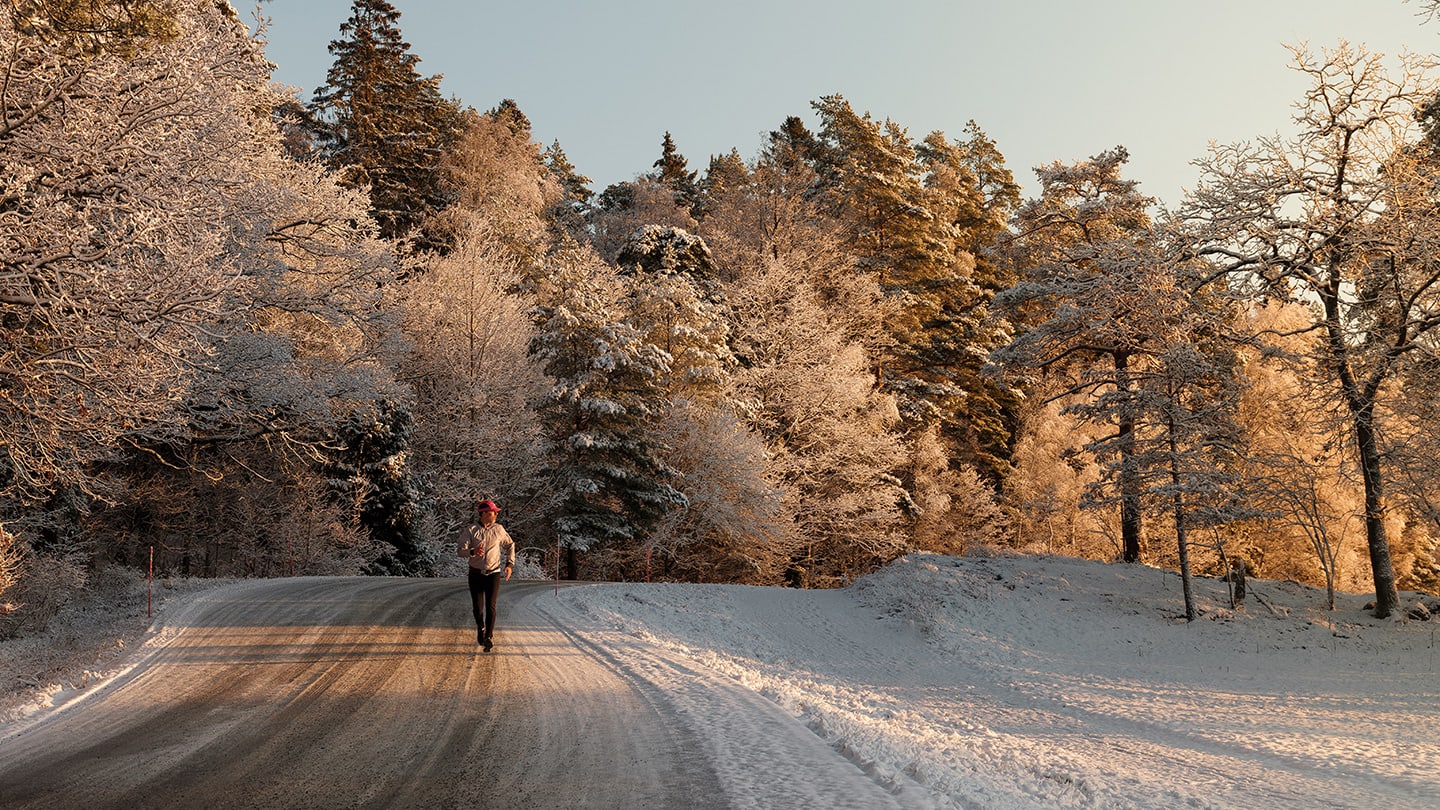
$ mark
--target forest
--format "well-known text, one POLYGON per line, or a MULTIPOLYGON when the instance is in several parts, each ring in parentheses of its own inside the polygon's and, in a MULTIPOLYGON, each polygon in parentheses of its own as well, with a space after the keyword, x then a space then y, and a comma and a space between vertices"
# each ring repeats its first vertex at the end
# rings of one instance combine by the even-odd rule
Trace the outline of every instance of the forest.
POLYGON ((914 551, 956 555, 981 547, 1160 566, 1191 576, 1292 579, 1339 592, 1373 592, 1375 617, 1399 614, 1404 591, 1440 592, 1440 428, 1440 82, 1428 56, 1381 56, 1350 45, 1293 49, 1293 68, 1307 79, 1292 134, 1211 147, 1198 188, 1171 211, 1137 190, 1123 145, 1081 161, 1035 167, 1039 196, 1025 200, 1000 148, 975 121, 958 134, 917 134, 834 93, 773 125, 756 155, 730 151, 693 166, 669 133, 656 133, 656 161, 629 180, 596 190, 557 143, 538 144, 523 110, 506 98, 483 110, 442 94, 439 77, 422 75, 391 2, 358 0, 331 43, 328 79, 307 99, 272 84, 264 47, 227 2, 212 0, 0 0, 0 638, 38 631, 74 595, 115 569, 187 578, 355 574, 437 576, 458 572, 450 537, 490 498, 525 556, 570 578, 837 587, 914 551))

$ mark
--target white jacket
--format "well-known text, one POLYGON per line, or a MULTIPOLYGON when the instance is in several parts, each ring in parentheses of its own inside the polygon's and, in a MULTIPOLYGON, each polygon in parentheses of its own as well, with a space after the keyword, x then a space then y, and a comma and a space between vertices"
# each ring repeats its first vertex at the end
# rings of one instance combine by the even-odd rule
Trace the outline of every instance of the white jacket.
POLYGON ((500 572, 507 565, 513 565, 515 557, 515 547, 512 539, 501 525, 496 523, 487 527, 476 522, 460 530, 457 536, 457 555, 469 558, 468 564, 470 568, 489 574, 500 572))

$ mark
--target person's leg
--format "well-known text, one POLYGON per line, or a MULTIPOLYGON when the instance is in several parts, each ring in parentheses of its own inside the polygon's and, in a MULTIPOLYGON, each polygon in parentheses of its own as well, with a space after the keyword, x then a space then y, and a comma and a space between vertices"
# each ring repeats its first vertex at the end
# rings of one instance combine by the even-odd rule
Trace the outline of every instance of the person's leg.
POLYGON ((468 585, 473 616, 477 630, 477 643, 483 644, 485 640, 485 634, 483 606, 482 600, 486 598, 484 591, 487 577, 477 569, 468 567, 468 585))
POLYGON ((495 627, 498 596, 502 574, 498 572, 485 576, 487 581, 485 587, 485 616, 483 632, 486 649, 490 649, 493 639, 493 632, 495 627))

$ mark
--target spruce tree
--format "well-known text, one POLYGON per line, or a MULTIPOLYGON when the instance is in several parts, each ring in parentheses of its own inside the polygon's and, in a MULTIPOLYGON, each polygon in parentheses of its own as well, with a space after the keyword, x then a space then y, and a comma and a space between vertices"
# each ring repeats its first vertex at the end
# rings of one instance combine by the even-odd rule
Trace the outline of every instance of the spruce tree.
POLYGON ((667 369, 656 379, 666 399, 708 402, 718 399, 734 359, 727 342, 727 327, 715 299, 714 266, 709 249, 703 239, 680 229, 649 225, 635 232, 617 257, 627 281, 626 304, 628 320, 667 356, 667 369))
POLYGON ((417 250, 443 249, 443 242, 425 231, 426 220, 449 205, 440 160, 458 134, 460 121, 458 104, 441 96, 440 76, 422 77, 416 70, 420 61, 400 35, 399 13, 387 0, 354 0, 351 17, 340 28, 341 38, 330 42, 329 51, 335 58, 325 85, 315 91, 311 105, 320 133, 321 151, 327 163, 340 170, 349 186, 369 189, 373 214, 384 236, 393 239, 415 234, 417 250))
POLYGON ((610 268, 576 252, 558 257, 541 287, 537 334, 531 350, 555 383, 538 406, 554 449, 551 470, 563 493, 551 521, 561 546, 568 550, 573 578, 576 552, 638 546, 668 511, 685 503, 685 496, 670 483, 676 472, 664 463, 647 425, 666 402, 659 382, 669 371, 668 356, 626 319, 620 300, 622 284, 610 268))
POLYGON ((591 178, 581 175, 568 158, 557 139, 541 154, 545 166, 564 192, 562 199, 552 210, 552 215, 559 227, 578 241, 584 235, 586 218, 589 214, 594 193, 590 188, 591 178))
POLYGON ((356 525, 388 548, 366 567, 366 573, 378 575, 433 575, 433 560, 427 558, 418 534, 419 488, 413 471, 407 462, 413 418, 407 406, 388 401, 380 400, 362 405, 343 417, 336 432, 336 448, 330 452, 324 471, 330 483, 332 495, 349 506, 356 525))
POLYGON ((670 189, 678 206, 693 210, 698 203, 699 195, 696 172, 689 169, 687 160, 678 150, 669 131, 664 134, 661 157, 654 162, 653 167, 657 170, 652 174, 660 183, 670 189))

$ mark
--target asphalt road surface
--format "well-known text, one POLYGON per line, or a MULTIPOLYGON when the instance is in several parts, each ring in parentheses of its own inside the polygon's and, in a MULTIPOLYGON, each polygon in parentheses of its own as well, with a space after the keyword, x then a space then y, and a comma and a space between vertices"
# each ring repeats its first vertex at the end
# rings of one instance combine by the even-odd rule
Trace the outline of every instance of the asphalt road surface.
POLYGON ((529 604, 549 593, 554 584, 511 581, 502 588, 494 651, 478 649, 463 580, 360 578, 266 579, 213 591, 168 619, 169 638, 145 648, 135 666, 103 688, 0 739, 0 808, 28 808, 391 808, 546 807, 700 808, 723 805, 719 781, 687 730, 652 687, 622 674, 529 604))

